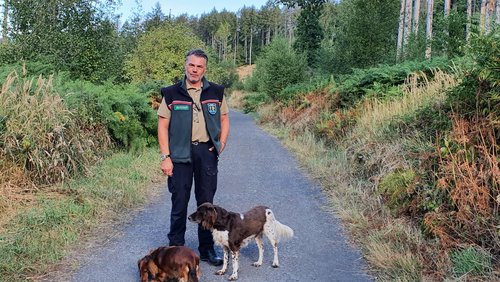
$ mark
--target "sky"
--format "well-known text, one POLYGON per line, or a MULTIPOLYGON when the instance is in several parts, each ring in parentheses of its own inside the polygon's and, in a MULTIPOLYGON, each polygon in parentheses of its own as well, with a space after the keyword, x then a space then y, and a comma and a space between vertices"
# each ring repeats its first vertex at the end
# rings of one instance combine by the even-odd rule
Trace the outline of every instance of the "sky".
MULTIPOLYGON (((157 2, 160 3, 163 13, 167 15, 177 16, 186 13, 192 16, 199 16, 204 13, 208 13, 215 7, 217 11, 221 11, 225 8, 226 10, 236 12, 244 6, 249 7, 253 5, 258 9, 262 7, 268 0, 215 0, 213 1, 201 0, 140 0, 142 7, 142 14, 144 15, 152 11, 157 2)), ((134 13, 138 11, 136 0, 122 0, 122 6, 118 9, 118 13, 122 15, 123 20, 129 19, 134 13)))

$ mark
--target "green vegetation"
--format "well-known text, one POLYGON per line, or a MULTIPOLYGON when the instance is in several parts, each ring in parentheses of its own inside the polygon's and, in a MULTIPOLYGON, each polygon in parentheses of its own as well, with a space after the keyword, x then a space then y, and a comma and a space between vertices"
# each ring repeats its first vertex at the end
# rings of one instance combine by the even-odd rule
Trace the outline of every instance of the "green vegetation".
POLYGON ((452 252, 451 256, 451 260, 453 264, 453 270, 454 274, 458 277, 469 274, 480 276, 485 276, 489 274, 492 268, 491 265, 491 254, 480 250, 478 250, 472 247, 468 247, 468 248, 452 252))
POLYGON ((3 211, 3 215, 12 218, 8 223, 2 226, 0 240, 0 281, 20 281, 46 273, 50 268, 51 264, 58 262, 74 247, 78 247, 78 243, 86 238, 83 234, 87 234, 100 223, 124 217, 125 210, 141 205, 156 189, 151 187, 153 178, 158 183, 158 174, 152 167, 157 166, 157 149, 149 149, 140 155, 121 153, 116 153, 96 165, 87 167, 85 177, 77 177, 62 184, 53 186, 31 194, 25 198, 24 202, 13 210, 7 209, 3 211))
POLYGON ((255 83, 258 91, 268 94, 272 99, 277 100, 279 92, 288 86, 302 81, 306 70, 306 62, 304 57, 295 53, 284 38, 275 40, 266 48, 257 62, 256 76, 251 79, 254 80, 250 83, 255 83))
POLYGON ((175 82, 181 79, 183 75, 183 68, 186 50, 203 47, 201 40, 197 39, 191 29, 186 24, 176 24, 167 22, 145 34, 145 35, 139 38, 138 47, 131 53, 126 62, 126 73, 132 82, 144 82, 150 80, 162 80, 171 83, 175 82))
POLYGON ((227 87, 243 89, 247 92, 226 90, 230 100, 241 103, 244 111, 255 115, 261 123, 283 139, 323 185, 333 204, 380 280, 498 280, 500 267, 498 158, 500 55, 499 29, 492 1, 483 1, 488 7, 481 9, 479 1, 451 1, 449 11, 442 0, 436 1, 432 12, 418 11, 417 1, 377 0, 372 1, 352 0, 334 1, 312 0, 269 1, 262 7, 243 7, 238 13, 214 10, 199 16, 166 16, 158 5, 149 13, 137 13, 122 23, 115 10, 120 1, 88 0, 46 1, 3 1, 2 43, 0 49, 0 230, 0 280, 16 281, 43 274, 87 231, 143 201, 146 197, 142 191, 154 176, 156 133, 156 109, 160 103, 159 88, 183 78, 184 52, 194 47, 205 48, 209 55, 208 78, 227 87), (236 66, 257 63, 254 74, 237 83, 236 66), (433 15, 433 35, 426 33, 424 17, 433 15))
POLYGON ((459 278, 485 280, 498 279, 499 259, 498 255, 499 191, 496 177, 498 169, 498 119, 497 94, 499 90, 498 32, 489 36, 473 38, 467 50, 467 56, 453 63, 443 58, 426 61, 408 61, 396 65, 357 70, 350 74, 326 79, 319 76, 307 86, 307 82, 290 86, 272 102, 262 103, 265 93, 246 96, 244 106, 246 110, 256 108, 258 120, 282 139, 310 170, 330 195, 338 213, 348 224, 351 234, 360 244, 368 261, 375 267, 380 279, 410 281, 432 279, 442 280, 459 278))

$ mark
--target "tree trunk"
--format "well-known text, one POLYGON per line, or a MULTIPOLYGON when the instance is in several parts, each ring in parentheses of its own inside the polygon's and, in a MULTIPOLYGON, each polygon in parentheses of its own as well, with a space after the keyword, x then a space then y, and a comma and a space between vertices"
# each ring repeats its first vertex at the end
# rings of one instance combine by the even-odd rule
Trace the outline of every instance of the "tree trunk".
POLYGON ((414 0, 413 21, 413 32, 416 36, 417 35, 419 26, 420 11, 421 1, 419 0, 414 0))
POLYGON ((8 42, 8 14, 9 8, 8 1, 10 0, 4 0, 4 14, 2 26, 2 42, 3 44, 7 44, 8 42))
POLYGON ((403 40, 403 49, 407 46, 410 34, 411 34, 411 30, 412 12, 412 7, 413 1, 411 0, 406 0, 405 15, 404 35, 403 40))
POLYGON ((499 25, 500 25, 500 0, 497 0, 496 3, 496 9, 495 7, 496 13, 496 24, 499 25))
POLYGON ((479 30, 481 35, 483 35, 485 30, 486 24, 486 7, 488 3, 488 0, 482 0, 481 3, 481 18, 479 30))
POLYGON ((466 40, 469 41, 470 37, 471 30, 472 12, 472 0, 467 0, 467 16, 466 33, 466 40))
POLYGON ((269 26, 267 30, 266 39, 266 45, 269 45, 271 40, 271 27, 269 26))
POLYGON ((245 51, 245 63, 248 64, 248 37, 249 36, 245 35, 244 47, 245 51))
POLYGON ((233 49, 234 55, 233 64, 236 65, 236 61, 238 45, 238 27, 235 31, 235 32, 234 49, 234 51, 233 49))
POLYGON ((265 46, 265 31, 263 28, 261 31, 261 48, 265 46))
POLYGON ((446 19, 449 16, 451 7, 451 0, 444 0, 444 15, 446 19))
POLYGON ((253 39, 253 27, 251 27, 250 30, 250 42, 249 46, 250 44, 249 53, 249 65, 253 64, 252 63, 252 55, 253 39))
POLYGON ((433 12, 434 0, 427 0, 427 5, 426 26, 426 50, 425 55, 426 59, 430 59, 431 58, 432 42, 432 35, 433 29, 432 31, 433 16, 433 12))
POLYGON ((403 46, 404 25, 405 7, 405 0, 401 0, 401 4, 399 22, 398 34, 397 43, 397 60, 400 60, 402 56, 403 46))
POLYGON ((496 3, 496 1, 494 0, 489 0, 487 3, 486 7, 485 22, 485 34, 489 34, 491 32, 492 28, 492 21, 494 14, 496 3))

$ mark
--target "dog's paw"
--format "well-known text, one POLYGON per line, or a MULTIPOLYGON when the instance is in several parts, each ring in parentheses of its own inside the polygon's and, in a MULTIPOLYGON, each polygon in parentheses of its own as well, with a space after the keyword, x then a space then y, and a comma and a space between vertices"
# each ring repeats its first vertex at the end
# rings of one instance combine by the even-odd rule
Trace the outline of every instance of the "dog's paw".
POLYGON ((262 264, 262 262, 254 262, 253 264, 252 262, 252 266, 256 267, 260 267, 262 264))
POLYGON ((217 275, 224 275, 226 272, 226 270, 219 270, 214 273, 217 275))
POLYGON ((272 266, 274 268, 278 268, 279 266, 279 264, 277 264, 273 263, 272 266))
POLYGON ((238 276, 236 274, 232 274, 228 279, 230 281, 234 281, 238 279, 238 276))

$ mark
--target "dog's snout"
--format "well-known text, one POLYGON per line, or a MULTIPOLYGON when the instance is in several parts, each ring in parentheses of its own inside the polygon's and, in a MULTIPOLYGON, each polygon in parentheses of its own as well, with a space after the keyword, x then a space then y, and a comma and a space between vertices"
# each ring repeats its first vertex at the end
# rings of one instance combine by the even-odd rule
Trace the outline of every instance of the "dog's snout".
POLYGON ((192 213, 192 214, 188 216, 188 220, 192 222, 193 222, 197 221, 195 220, 196 216, 196 213, 192 213))

